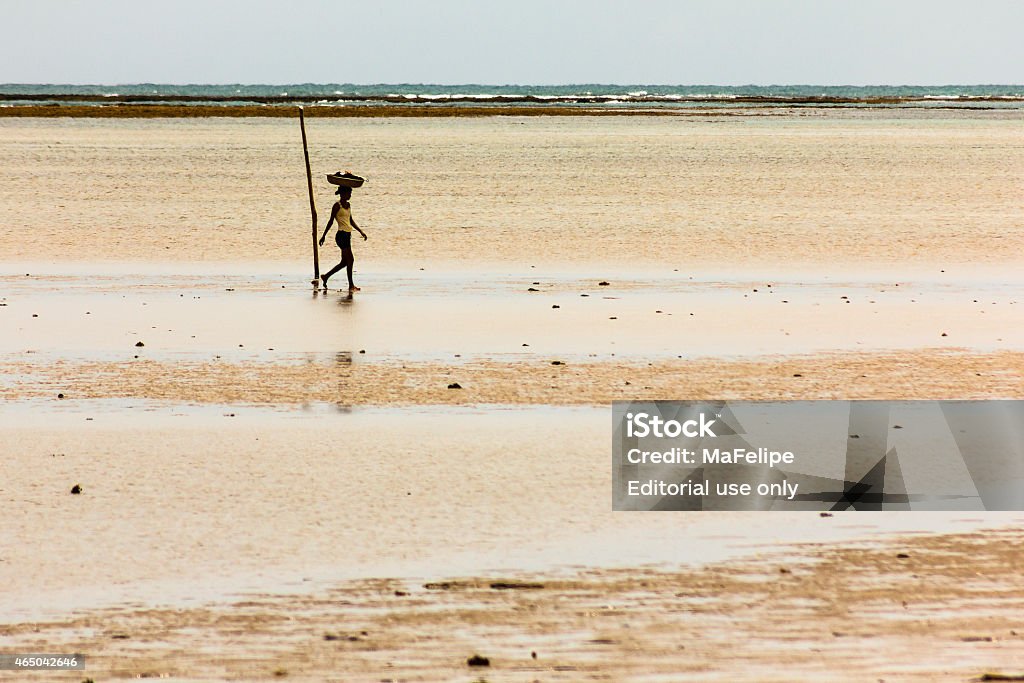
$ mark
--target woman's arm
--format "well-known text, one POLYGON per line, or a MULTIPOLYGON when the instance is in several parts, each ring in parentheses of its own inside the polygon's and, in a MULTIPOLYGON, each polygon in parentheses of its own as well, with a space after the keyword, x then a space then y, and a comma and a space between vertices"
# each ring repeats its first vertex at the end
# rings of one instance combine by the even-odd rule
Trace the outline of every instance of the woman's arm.
POLYGON ((350 217, 350 222, 354 229, 359 232, 362 237, 363 237, 364 241, 367 240, 367 236, 356 223, 354 219, 350 217))
POLYGON ((340 204, 336 202, 332 208, 331 215, 329 220, 319 241, 320 246, 324 245, 327 234, 333 224, 335 220, 336 215, 339 208, 340 204))

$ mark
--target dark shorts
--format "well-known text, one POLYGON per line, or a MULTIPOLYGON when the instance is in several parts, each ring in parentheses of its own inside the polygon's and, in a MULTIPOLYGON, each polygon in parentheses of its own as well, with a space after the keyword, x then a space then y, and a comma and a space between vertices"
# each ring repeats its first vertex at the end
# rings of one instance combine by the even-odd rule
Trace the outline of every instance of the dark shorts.
POLYGON ((335 240, 340 249, 351 249, 351 237, 352 233, 341 230, 337 230, 335 240))

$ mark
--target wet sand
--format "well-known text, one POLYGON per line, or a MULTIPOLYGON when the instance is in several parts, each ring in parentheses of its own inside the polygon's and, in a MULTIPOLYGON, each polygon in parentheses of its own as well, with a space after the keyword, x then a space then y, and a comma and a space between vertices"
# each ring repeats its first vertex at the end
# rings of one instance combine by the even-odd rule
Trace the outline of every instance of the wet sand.
MULTIPOLYGON (((658 268, 778 278, 809 268, 855 274, 881 269, 898 282, 908 269, 991 268, 990 283, 1016 268, 1024 250, 1019 189, 1024 183, 1023 111, 972 118, 957 112, 840 112, 720 120, 661 117, 491 117, 467 119, 311 119, 307 129, 321 227, 334 199, 323 175, 348 167, 369 178, 353 201, 353 214, 370 237, 354 245, 358 267, 399 265, 415 276, 419 268, 489 266, 492 270, 579 267, 598 279, 615 279, 619 270, 658 268)), ((208 262, 310 264, 312 254, 305 170, 297 121, 275 119, 68 120, 7 119, 0 122, 0 260, 15 262, 208 262)), ((323 263, 337 262, 338 252, 329 241, 323 263)))
POLYGON ((608 402, 621 399, 1022 398, 1024 370, 1018 186, 1024 170, 1017 118, 937 114, 817 114, 748 120, 582 119, 352 120, 315 129, 314 167, 333 172, 342 156, 372 177, 357 206, 372 239, 355 247, 361 293, 309 291, 307 205, 293 122, 267 120, 3 121, 0 132, 0 362, 0 502, 0 646, 50 651, 80 650, 96 659, 85 674, 99 680, 161 675, 182 680, 671 680, 686 672, 706 679, 962 680, 1020 662, 1017 515, 626 514, 610 512, 608 402), (53 204, 37 200, 58 174, 89 176, 88 186, 64 186, 53 204), (486 670, 464 666, 474 651, 492 659, 486 670), (491 588, 495 582, 541 584, 545 587, 491 588))
POLYGON ((1015 279, 990 283, 978 272, 924 274, 897 283, 854 273, 774 281, 638 274, 609 283, 572 271, 509 272, 483 280, 476 271, 364 271, 362 293, 312 293, 284 266, 258 274, 149 266, 21 265, 6 268, 0 317, 5 323, 0 501, 9 510, 0 573, 4 648, 87 652, 94 680, 160 675, 176 680, 522 680, 649 680, 685 674, 721 680, 814 679, 958 680, 1013 667, 1020 659, 1016 565, 1018 514, 630 514, 610 512, 608 402, 629 398, 1020 398, 1024 391, 1024 346, 1015 279), (492 660, 484 671, 465 666, 475 652, 492 660))
POLYGON ((1017 303, 1024 286, 1010 278, 998 283, 946 273, 897 282, 833 275, 770 282, 698 278, 668 272, 609 281, 535 270, 480 277, 478 272, 435 269, 419 275, 366 271, 363 293, 312 292, 295 282, 301 275, 114 273, 102 277, 46 271, 0 274, 6 288, 0 315, 9 332, 0 342, 0 355, 8 368, 0 393, 8 402, 61 400, 69 408, 81 400, 130 399, 193 403, 371 406, 461 405, 606 405, 627 395, 631 398, 748 399, 878 398, 909 399, 1020 397, 1024 388, 1024 308, 1017 303))
POLYGON ((253 595, 234 603, 172 609, 132 606, 24 625, 0 626, 5 643, 28 651, 43 649, 90 653, 89 670, 97 679, 160 678, 194 681, 239 680, 464 681, 701 680, 756 681, 923 681, 1018 680, 1024 641, 1021 625, 1020 531, 910 538, 880 545, 849 543, 842 547, 807 545, 788 553, 672 571, 644 568, 581 571, 574 575, 492 574, 471 579, 440 581, 363 580, 331 589, 287 595, 253 595), (486 658, 486 666, 468 666, 470 657, 486 658))

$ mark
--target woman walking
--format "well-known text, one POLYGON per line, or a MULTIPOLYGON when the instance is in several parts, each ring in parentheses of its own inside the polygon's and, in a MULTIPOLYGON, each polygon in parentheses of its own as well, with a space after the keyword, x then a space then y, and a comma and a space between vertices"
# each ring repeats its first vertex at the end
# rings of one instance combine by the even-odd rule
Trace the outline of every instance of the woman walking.
POLYGON ((347 268, 347 273, 350 293, 361 289, 353 283, 353 268, 354 258, 351 246, 351 238, 353 229, 358 231, 365 241, 367 236, 356 223, 351 214, 350 200, 352 193, 352 188, 345 186, 339 186, 336 193, 340 200, 333 205, 330 219, 319 241, 320 246, 324 245, 327 234, 333 224, 337 224, 336 242, 342 253, 341 262, 321 277, 324 290, 327 290, 328 280, 336 273, 343 268, 347 268))

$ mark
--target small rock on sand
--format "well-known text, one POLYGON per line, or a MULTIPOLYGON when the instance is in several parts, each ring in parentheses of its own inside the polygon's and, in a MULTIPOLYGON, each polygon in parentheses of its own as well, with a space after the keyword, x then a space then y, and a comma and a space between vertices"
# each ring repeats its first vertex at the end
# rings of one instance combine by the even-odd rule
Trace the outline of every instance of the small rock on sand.
POLYGON ((1006 674, 990 672, 986 672, 977 680, 984 681, 1024 681, 1024 674, 1017 675, 1015 674, 1006 674))
POLYGON ((462 389, 462 387, 459 383, 455 382, 448 385, 447 389, 462 389))
POLYGON ((607 281, 602 281, 598 283, 600 287, 601 286, 609 286, 610 283, 607 281))
POLYGON ((471 667, 490 667, 490 662, 488 658, 475 654, 467 659, 467 665, 471 667))
POLYGON ((540 583, 520 582, 490 582, 490 588, 494 590, 536 590, 543 589, 544 585, 540 583))
POLYGON ((83 490, 82 487, 78 484, 76 484, 71 488, 70 493, 76 495, 77 495, 81 494, 83 490))
POLYGON ((145 345, 142 341, 138 341, 135 345, 137 347, 144 347, 145 345))

